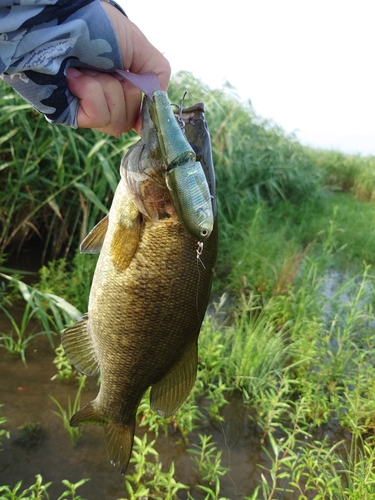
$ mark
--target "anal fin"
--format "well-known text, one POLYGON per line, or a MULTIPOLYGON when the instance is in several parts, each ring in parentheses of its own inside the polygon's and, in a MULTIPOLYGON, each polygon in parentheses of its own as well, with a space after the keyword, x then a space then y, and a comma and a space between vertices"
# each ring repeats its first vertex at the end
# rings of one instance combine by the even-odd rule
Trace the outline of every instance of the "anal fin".
POLYGON ((65 330, 62 335, 62 345, 67 356, 76 369, 87 375, 96 375, 100 373, 99 363, 95 353, 94 347, 89 330, 88 320, 88 316, 86 313, 80 321, 65 330))
POLYGON ((161 416, 167 417, 173 414, 183 403, 189 394, 194 384, 196 376, 198 359, 198 350, 197 343, 192 343, 185 351, 180 359, 164 377, 157 383, 152 386, 150 398, 150 402, 151 408, 161 416))
POLYGON ((95 409, 95 401, 91 401, 91 402, 87 404, 83 407, 71 417, 70 422, 70 427, 77 427, 83 425, 99 425, 103 427, 107 426, 107 420, 100 415, 95 409))

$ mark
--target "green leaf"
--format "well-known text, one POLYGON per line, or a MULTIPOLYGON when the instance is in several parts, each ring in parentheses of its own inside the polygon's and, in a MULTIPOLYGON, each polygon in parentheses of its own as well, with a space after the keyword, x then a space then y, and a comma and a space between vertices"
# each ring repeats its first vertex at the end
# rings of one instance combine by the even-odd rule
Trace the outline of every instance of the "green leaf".
POLYGON ((103 171, 103 173, 107 181, 110 186, 113 193, 115 192, 119 181, 110 165, 109 161, 100 153, 99 152, 98 156, 101 162, 101 166, 103 171))
POLYGON ((108 210, 91 189, 87 186, 79 182, 75 182, 74 185, 77 188, 81 191, 83 195, 87 197, 94 205, 106 214, 108 213, 108 210))

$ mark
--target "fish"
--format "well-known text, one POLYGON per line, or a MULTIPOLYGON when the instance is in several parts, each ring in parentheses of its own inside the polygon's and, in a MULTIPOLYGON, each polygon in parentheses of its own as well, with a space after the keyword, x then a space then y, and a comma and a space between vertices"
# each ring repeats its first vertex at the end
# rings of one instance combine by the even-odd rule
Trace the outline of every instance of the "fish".
POLYGON ((182 107, 175 121, 166 91, 157 90, 152 93, 152 100, 150 106, 151 117, 156 129, 162 156, 166 169, 165 177, 173 205, 180 220, 191 233, 201 241, 205 241, 211 234, 214 222, 214 216, 212 204, 212 199, 207 181, 201 162, 196 160, 196 154, 179 127, 185 128, 185 123, 182 117, 182 107))
POLYGON ((188 230, 177 214, 166 179, 166 168, 151 110, 152 102, 145 97, 142 109, 142 138, 125 154, 120 167, 120 178, 109 213, 86 237, 81 244, 81 253, 100 253, 92 282, 87 313, 75 324, 63 331, 62 342, 65 353, 77 370, 87 375, 101 375, 98 396, 72 416, 69 424, 74 427, 88 424, 103 426, 107 451, 111 464, 118 467, 122 475, 126 472, 131 454, 136 423, 137 409, 145 392, 150 388, 150 407, 163 418, 173 415, 186 399, 195 383, 198 360, 198 337, 209 299, 218 249, 218 219, 213 197, 212 183, 214 178, 209 136, 201 105, 185 113, 183 108, 175 119, 185 121, 180 132, 195 139, 193 144, 210 188, 214 221, 210 235, 202 241, 188 230))
MULTIPOLYGON (((189 143, 185 134, 180 131, 184 129, 186 120, 182 115, 188 111, 181 105, 175 120, 167 93, 161 90, 158 79, 155 73, 135 74, 131 72, 122 70, 116 70, 117 74, 123 79, 140 89, 149 98, 151 118, 154 124, 158 138, 162 157, 166 170, 165 177, 173 205, 180 220, 190 232, 202 242, 208 238, 212 232, 214 221, 213 198, 208 185, 208 180, 200 162, 196 157, 196 153, 189 143)), ((188 112, 197 112, 204 107, 203 103, 196 103, 188 112)), ((202 141, 204 136, 196 131, 194 135, 200 135, 202 141)), ((209 138, 209 134, 204 135, 209 138)))

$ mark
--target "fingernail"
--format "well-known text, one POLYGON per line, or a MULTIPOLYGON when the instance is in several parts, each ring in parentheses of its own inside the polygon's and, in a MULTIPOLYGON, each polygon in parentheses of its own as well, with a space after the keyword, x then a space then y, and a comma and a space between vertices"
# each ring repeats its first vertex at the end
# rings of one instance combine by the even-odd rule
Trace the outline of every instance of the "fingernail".
POLYGON ((82 72, 85 74, 87 74, 91 76, 95 76, 99 75, 99 72, 91 69, 85 68, 84 68, 82 72))
POLYGON ((82 72, 77 69, 73 67, 70 67, 67 72, 67 75, 68 77, 77 78, 81 76, 82 76, 82 72))

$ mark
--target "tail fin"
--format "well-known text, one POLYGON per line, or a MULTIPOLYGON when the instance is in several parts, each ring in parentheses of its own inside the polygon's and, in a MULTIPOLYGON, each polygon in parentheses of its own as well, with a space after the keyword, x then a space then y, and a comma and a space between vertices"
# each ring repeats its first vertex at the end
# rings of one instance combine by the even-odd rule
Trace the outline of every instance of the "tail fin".
POLYGON ((70 424, 73 427, 87 424, 105 426, 105 433, 107 452, 112 465, 120 467, 120 473, 125 474, 129 462, 133 444, 133 440, 135 428, 135 419, 128 424, 107 422, 109 420, 100 415, 95 408, 95 400, 85 406, 71 417, 70 424))
POLYGON ((133 440, 135 428, 135 420, 132 422, 127 424, 119 423, 108 423, 105 429, 105 436, 108 456, 113 466, 119 466, 121 475, 125 474, 130 458, 133 444, 133 440))

